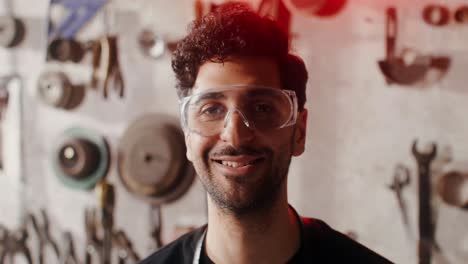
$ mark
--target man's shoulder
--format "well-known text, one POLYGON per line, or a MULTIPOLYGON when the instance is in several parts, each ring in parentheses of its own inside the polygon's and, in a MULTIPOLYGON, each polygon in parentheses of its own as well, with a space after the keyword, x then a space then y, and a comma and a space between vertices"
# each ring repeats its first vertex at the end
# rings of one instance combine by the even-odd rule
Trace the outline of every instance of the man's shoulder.
POLYGON ((206 227, 206 225, 184 235, 167 245, 157 251, 143 260, 138 264, 151 264, 174 263, 191 263, 197 242, 202 235, 206 227))
POLYGON ((391 262, 372 250, 345 235, 335 230, 323 221, 318 219, 310 218, 302 218, 304 225, 304 241, 307 252, 316 252, 321 256, 314 256, 322 259, 332 261, 331 263, 337 263, 343 261, 348 261, 352 260, 361 263, 381 263, 383 264, 391 262))

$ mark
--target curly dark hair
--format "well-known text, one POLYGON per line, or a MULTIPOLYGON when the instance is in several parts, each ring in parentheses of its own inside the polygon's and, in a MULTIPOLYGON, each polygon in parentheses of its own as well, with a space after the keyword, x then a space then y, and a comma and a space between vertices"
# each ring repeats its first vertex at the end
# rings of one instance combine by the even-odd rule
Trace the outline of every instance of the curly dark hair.
POLYGON ((278 63, 282 88, 295 91, 298 99, 299 110, 303 111, 306 98, 305 92, 308 75, 303 59, 289 53, 289 38, 286 32, 272 19, 261 16, 242 3, 227 3, 220 6, 200 19, 192 22, 189 29, 189 33, 177 46, 172 59, 172 66, 177 79, 177 92, 180 97, 187 96, 193 88, 200 66, 207 61, 217 62, 221 63, 228 60, 232 56, 254 56, 272 58, 278 63))

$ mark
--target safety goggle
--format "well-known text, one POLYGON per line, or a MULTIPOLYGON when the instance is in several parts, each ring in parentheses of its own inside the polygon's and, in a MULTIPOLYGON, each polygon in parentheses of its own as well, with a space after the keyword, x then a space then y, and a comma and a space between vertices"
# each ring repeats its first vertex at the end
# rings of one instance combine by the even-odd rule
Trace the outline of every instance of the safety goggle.
POLYGON ((294 91, 268 87, 239 85, 232 85, 215 88, 211 88, 188 96, 181 99, 180 105, 182 128, 187 132, 194 132, 203 136, 212 136, 221 133, 228 124, 231 118, 234 114, 238 114, 245 126, 251 129, 262 131, 270 131, 274 129, 279 129, 296 124, 297 112, 297 98, 294 91))

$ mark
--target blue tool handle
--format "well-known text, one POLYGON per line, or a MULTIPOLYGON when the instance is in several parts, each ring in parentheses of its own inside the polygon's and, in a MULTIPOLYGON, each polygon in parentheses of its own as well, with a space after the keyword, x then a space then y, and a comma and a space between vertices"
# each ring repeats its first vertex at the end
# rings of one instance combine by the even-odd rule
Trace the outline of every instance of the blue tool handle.
POLYGON ((66 39, 72 39, 85 24, 106 4, 108 0, 84 0, 80 1, 74 0, 51 0, 51 5, 55 4, 63 6, 69 10, 69 13, 63 21, 61 21, 57 27, 49 27, 48 35, 49 41, 56 38, 60 37, 66 39))

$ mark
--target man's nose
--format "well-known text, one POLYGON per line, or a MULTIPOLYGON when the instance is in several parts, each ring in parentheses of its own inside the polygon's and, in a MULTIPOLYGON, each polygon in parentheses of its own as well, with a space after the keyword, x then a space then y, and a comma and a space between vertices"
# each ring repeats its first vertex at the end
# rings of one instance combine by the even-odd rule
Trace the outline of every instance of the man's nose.
POLYGON ((228 113, 224 122, 224 128, 221 134, 221 139, 231 144, 232 146, 237 147, 241 146, 245 143, 253 140, 254 136, 254 132, 245 116, 242 112, 237 109, 234 109, 228 113))

